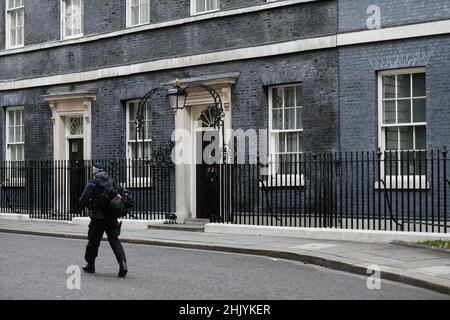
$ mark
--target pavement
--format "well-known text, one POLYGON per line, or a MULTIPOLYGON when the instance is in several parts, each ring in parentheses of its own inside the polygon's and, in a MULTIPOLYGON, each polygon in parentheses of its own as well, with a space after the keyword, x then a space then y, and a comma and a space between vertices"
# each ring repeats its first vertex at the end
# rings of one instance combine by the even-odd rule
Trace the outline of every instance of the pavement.
MULTIPOLYGON (((129 243, 159 246, 195 249, 256 255, 298 261, 304 263, 317 265, 333 269, 368 276, 379 270, 381 275, 381 279, 394 281, 446 294, 450 296, 450 252, 431 250, 410 246, 406 246, 396 243, 383 244, 377 243, 363 243, 344 241, 317 240, 283 237, 194 232, 181 230, 152 229, 146 230, 123 230, 120 238, 123 243, 129 243)), ((0 232, 80 239, 87 239, 87 226, 49 221, 41 222, 4 220, 0 220, 0 232)))

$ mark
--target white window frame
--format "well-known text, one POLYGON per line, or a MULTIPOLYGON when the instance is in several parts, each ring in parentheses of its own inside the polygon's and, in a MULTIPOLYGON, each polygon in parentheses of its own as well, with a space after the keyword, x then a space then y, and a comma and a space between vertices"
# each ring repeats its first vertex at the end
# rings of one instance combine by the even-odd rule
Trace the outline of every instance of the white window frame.
MULTIPOLYGON (((24 115, 24 106, 14 106, 12 107, 8 107, 4 110, 6 111, 5 118, 5 139, 6 137, 5 144, 6 148, 5 149, 5 161, 12 161, 17 164, 25 161, 25 138, 24 115), (21 110, 21 122, 20 126, 22 127, 22 141, 18 142, 9 142, 10 113, 11 112, 16 112, 17 110, 21 110), (11 154, 10 145, 21 145, 23 149, 22 152, 23 156, 23 160, 11 160, 11 154)), ((7 186, 12 186, 17 187, 24 186, 25 181, 25 177, 8 177, 8 167, 5 167, 6 170, 4 180, 5 178, 4 184, 7 186)), ((14 123, 13 127, 15 128, 16 126, 14 123)))
MULTIPOLYGON (((8 51, 8 49, 12 49, 24 47, 24 43, 25 41, 24 36, 25 36, 24 32, 25 20, 25 6, 24 1, 26 0, 22 0, 22 5, 17 7, 9 8, 8 9, 9 0, 6 0, 5 3, 5 47, 8 51), (11 30, 11 13, 19 11, 20 10, 24 11, 23 12, 23 18, 22 33, 22 42, 21 44, 11 45, 10 28, 11 30)), ((16 28, 17 30, 17 25, 16 28)))
MULTIPOLYGON (((127 188, 138 188, 151 187, 151 178, 149 175, 147 178, 137 177, 133 177, 133 171, 132 164, 129 169, 127 165, 133 162, 131 161, 134 157, 132 150, 130 146, 131 143, 142 143, 141 139, 134 140, 130 140, 130 126, 129 128, 130 120, 130 104, 134 103, 138 104, 140 100, 127 100, 126 103, 126 150, 127 168, 126 172, 127 180, 125 184, 127 188)), ((146 153, 150 160, 151 152, 151 144, 152 140, 151 131, 150 132, 150 136, 143 140, 148 146, 146 153)), ((150 117, 148 121, 152 122, 152 118, 151 116, 152 112, 150 102, 151 101, 147 101, 147 108, 149 108, 150 117)), ((137 112, 137 105, 136 110, 137 112)))
MULTIPOLYGON (((404 69, 398 69, 382 71, 378 72, 378 77, 377 81, 378 87, 378 139, 382 154, 382 161, 384 158, 386 149, 385 132, 385 128, 391 127, 410 126, 423 126, 427 127, 427 122, 413 122, 413 118, 411 123, 400 124, 383 124, 383 76, 412 74, 419 73, 425 73, 425 78, 427 73, 426 68, 406 68, 404 69)), ((409 174, 385 175, 385 166, 384 163, 381 167, 381 177, 385 178, 384 184, 377 182, 375 184, 375 189, 429 189, 430 185, 426 178, 426 174, 418 175, 420 174, 409 174)), ((417 98, 425 98, 427 102, 427 94, 423 97, 414 97, 417 98)), ((419 149, 421 150, 409 150, 412 151, 427 151, 426 150, 419 149)), ((397 94, 397 83, 395 89, 397 94)), ((411 112, 411 118, 413 115, 412 110, 411 112)), ((425 106, 425 113, 427 109, 425 106)), ((411 90, 411 96, 413 93, 411 90)))
POLYGON ((60 21, 60 28, 61 40, 75 39, 78 38, 83 37, 84 31, 84 0, 80 0, 81 19, 80 23, 80 27, 81 33, 74 35, 67 36, 65 33, 66 25, 65 27, 66 10, 67 4, 66 6, 67 1, 74 1, 72 0, 61 0, 60 5, 61 9, 60 14, 61 14, 60 21))
MULTIPOLYGON (((199 12, 197 6, 197 0, 191 0, 191 16, 199 15, 208 13, 220 11, 220 0, 215 0, 217 4, 217 8, 215 9, 208 10, 202 11, 199 12)), ((208 1, 206 0, 201 0, 204 1, 208 1)), ((206 5, 205 3, 205 7, 206 9, 206 5)))
POLYGON ((150 0, 139 0, 139 19, 140 17, 140 10, 141 6, 145 4, 145 2, 147 2, 148 8, 148 21, 144 22, 139 21, 139 23, 137 24, 131 24, 131 0, 126 0, 126 27, 129 28, 136 27, 144 25, 150 24, 151 19, 150 18, 150 0))
MULTIPOLYGON (((259 186, 274 187, 304 186, 304 174, 276 174, 276 164, 274 160, 276 161, 275 148, 275 142, 274 138, 276 133, 304 132, 304 128, 300 129, 278 130, 272 130, 273 105, 272 107, 273 99, 273 90, 279 88, 298 87, 298 86, 302 87, 302 83, 292 83, 280 85, 270 86, 268 89, 268 104, 269 108, 268 113, 268 128, 269 126, 268 135, 269 164, 270 163, 268 175, 269 179, 264 186, 261 182, 259 186)), ((296 154, 301 157, 304 153, 302 150, 291 154, 296 154)), ((303 103, 299 107, 303 110, 304 108, 303 103)), ((283 99, 283 108, 284 106, 284 97, 283 99)), ((302 120, 303 118, 303 112, 302 114, 302 120)))

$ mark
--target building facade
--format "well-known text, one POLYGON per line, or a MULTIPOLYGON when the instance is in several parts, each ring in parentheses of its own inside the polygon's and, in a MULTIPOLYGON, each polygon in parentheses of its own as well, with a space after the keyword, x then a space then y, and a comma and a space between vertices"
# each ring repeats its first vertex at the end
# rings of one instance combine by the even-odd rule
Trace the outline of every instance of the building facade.
POLYGON ((170 84, 177 78, 184 84, 199 82, 209 85, 220 93, 225 109, 225 129, 266 130, 268 154, 275 158, 306 153, 389 150, 412 150, 416 152, 442 148, 450 143, 450 0, 359 1, 347 0, 162 0, 114 0, 102 1, 80 0, 5 0, 0 5, 0 53, 1 157, 6 161, 51 159, 55 160, 116 158, 132 159, 136 150, 149 156, 152 150, 168 141, 174 129, 183 129, 191 134, 191 164, 178 167, 176 183, 177 213, 183 218, 203 216, 198 211, 200 204, 196 153, 205 146, 194 141, 208 126, 208 94, 191 87, 186 108, 173 115, 163 96, 156 96, 145 109, 146 131, 144 152, 134 133, 137 103, 150 89, 170 84))

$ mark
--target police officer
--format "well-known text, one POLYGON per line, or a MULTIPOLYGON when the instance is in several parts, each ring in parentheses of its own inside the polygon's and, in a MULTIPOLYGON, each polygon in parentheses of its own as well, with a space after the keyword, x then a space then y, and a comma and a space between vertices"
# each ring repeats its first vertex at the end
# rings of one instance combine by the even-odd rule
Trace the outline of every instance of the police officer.
POLYGON ((90 215, 91 221, 89 225, 88 238, 88 243, 86 247, 85 259, 87 263, 82 267, 85 272, 90 273, 95 273, 95 260, 98 254, 98 249, 104 232, 106 232, 109 243, 114 253, 119 264, 119 277, 125 277, 128 272, 124 250, 118 238, 118 228, 117 219, 112 218, 104 204, 105 204, 102 194, 105 186, 113 181, 106 171, 102 164, 97 163, 92 166, 92 173, 93 177, 86 186, 79 200, 80 205, 84 207, 88 206, 91 211, 90 215))

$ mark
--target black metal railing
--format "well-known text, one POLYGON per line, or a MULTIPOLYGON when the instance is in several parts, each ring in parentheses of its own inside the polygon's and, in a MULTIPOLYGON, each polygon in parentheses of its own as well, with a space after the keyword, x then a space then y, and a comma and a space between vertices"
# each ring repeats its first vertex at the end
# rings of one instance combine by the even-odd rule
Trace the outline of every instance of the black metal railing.
POLYGON ((129 189, 135 203, 126 219, 164 219, 164 214, 175 212, 175 187, 174 168, 170 162, 151 160, 109 159, 108 160, 76 161, 22 161, 12 162, 6 161, 0 162, 0 177, 1 181, 0 204, 1 213, 12 213, 27 214, 32 218, 63 220, 70 220, 74 217, 88 217, 88 210, 79 206, 78 200, 86 184, 91 177, 90 169, 93 163, 98 162, 102 163, 113 178, 123 187, 129 189))
POLYGON ((274 157, 267 164, 262 162, 239 164, 225 164, 229 176, 229 195, 229 210, 224 212, 221 221, 238 224, 308 227, 427 232, 449 232, 450 204, 447 149, 440 151, 387 151, 326 153, 318 154, 293 154, 274 157))

